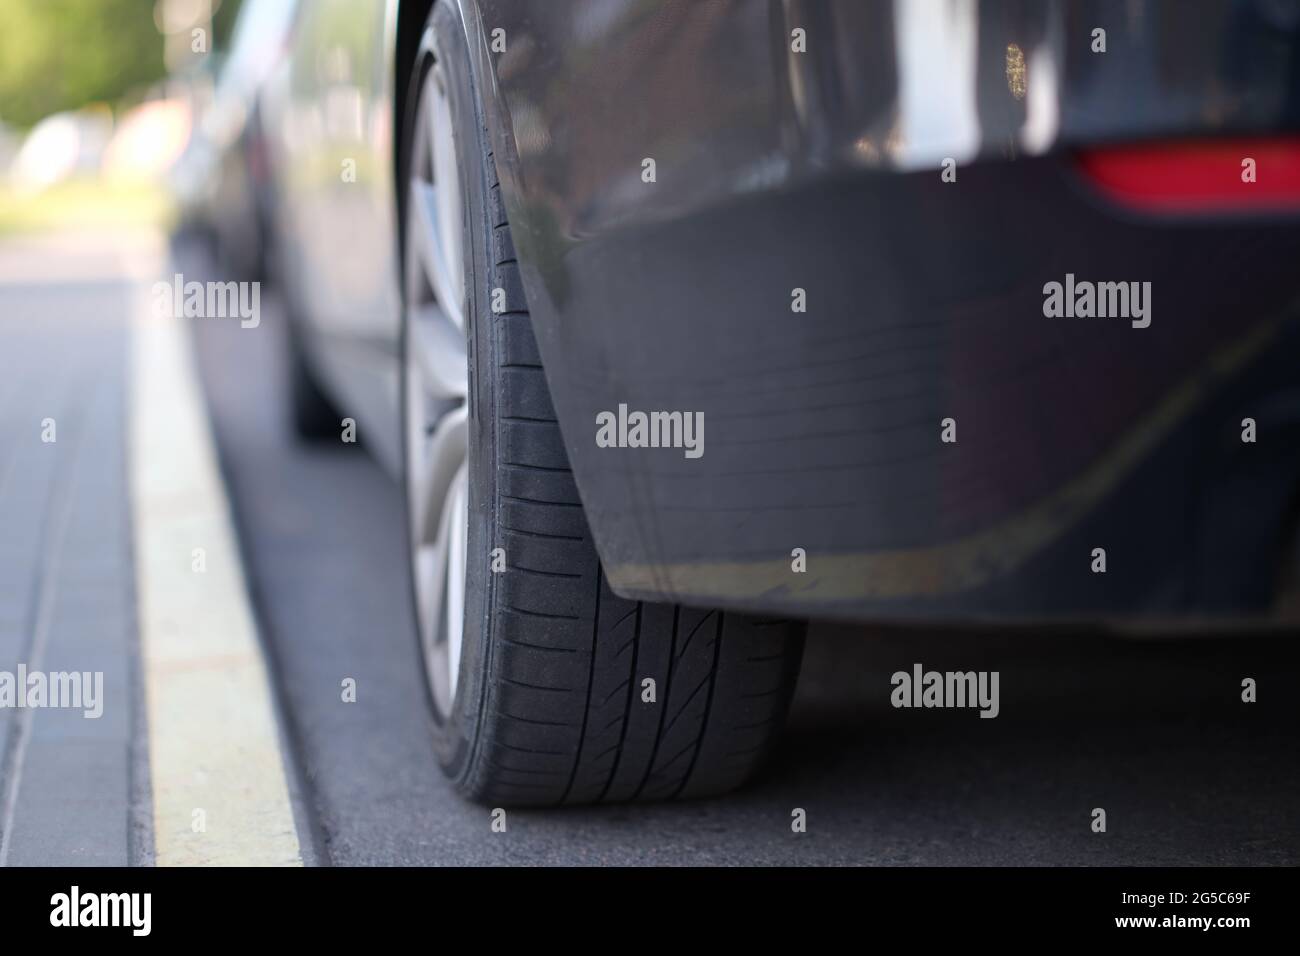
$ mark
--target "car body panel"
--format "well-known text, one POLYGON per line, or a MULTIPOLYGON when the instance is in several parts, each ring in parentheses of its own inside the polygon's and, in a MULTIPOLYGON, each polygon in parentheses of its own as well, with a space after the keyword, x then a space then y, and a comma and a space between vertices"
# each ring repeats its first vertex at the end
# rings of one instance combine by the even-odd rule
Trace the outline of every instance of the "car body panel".
POLYGON ((317 0, 302 4, 287 68, 272 80, 266 107, 281 198, 278 214, 280 269, 305 350, 342 407, 358 421, 361 437, 395 474, 400 462, 400 433, 397 422, 397 346, 401 315, 393 177, 395 0, 317 0))

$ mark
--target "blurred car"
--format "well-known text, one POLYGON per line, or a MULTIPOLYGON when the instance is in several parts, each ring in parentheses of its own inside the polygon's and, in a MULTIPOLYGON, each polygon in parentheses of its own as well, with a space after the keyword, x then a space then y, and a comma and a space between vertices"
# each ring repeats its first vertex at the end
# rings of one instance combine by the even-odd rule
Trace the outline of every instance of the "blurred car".
POLYGON ((1300 500, 1300 382, 1295 265, 1300 248, 1300 40, 1295 3, 1206 0, 1186 3, 741 0, 322 0, 302 5, 289 56, 266 89, 278 241, 294 329, 295 415, 304 434, 337 435, 343 413, 405 488, 413 596, 442 766, 465 794, 491 802, 546 804, 697 796, 726 790, 750 776, 775 741, 797 673, 804 617, 918 621, 1140 621, 1263 614, 1275 599, 1300 500))
POLYGON ((204 58, 198 69, 211 71, 213 91, 181 158, 172 171, 171 180, 181 211, 183 229, 206 234, 224 271, 232 275, 257 279, 265 276, 268 261, 274 253, 270 240, 270 204, 274 198, 266 156, 266 132, 261 114, 261 95, 268 77, 287 52, 298 0, 245 0, 240 5, 227 51, 204 58))

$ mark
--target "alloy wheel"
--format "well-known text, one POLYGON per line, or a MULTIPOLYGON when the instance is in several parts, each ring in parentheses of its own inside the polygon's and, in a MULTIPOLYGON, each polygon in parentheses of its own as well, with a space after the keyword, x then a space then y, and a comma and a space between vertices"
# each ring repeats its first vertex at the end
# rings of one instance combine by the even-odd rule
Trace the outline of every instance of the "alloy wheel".
POLYGON ((409 176, 406 247, 403 399, 405 403, 406 487, 417 623, 429 683, 438 715, 444 719, 450 714, 456 691, 463 633, 468 519, 468 355, 466 343, 463 214, 452 113, 443 69, 436 60, 427 72, 420 94, 409 176))

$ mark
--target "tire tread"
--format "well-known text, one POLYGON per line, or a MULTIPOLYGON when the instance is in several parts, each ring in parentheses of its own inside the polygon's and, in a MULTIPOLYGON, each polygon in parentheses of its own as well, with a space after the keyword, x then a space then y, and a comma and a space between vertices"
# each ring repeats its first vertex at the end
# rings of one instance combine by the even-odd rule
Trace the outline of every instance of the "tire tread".
POLYGON ((514 805, 555 805, 706 796, 732 789, 753 775, 775 740, 791 697, 803 644, 803 626, 714 611, 637 602, 619 597, 610 589, 597 557, 547 383, 524 292, 514 241, 491 152, 487 153, 490 289, 504 291, 504 307, 484 318, 492 323, 492 392, 498 457, 495 501, 496 545, 506 549, 505 569, 496 574, 491 594, 487 692, 476 756, 459 785, 469 795, 484 802, 514 805), (642 699, 645 679, 656 682, 653 702, 642 699))

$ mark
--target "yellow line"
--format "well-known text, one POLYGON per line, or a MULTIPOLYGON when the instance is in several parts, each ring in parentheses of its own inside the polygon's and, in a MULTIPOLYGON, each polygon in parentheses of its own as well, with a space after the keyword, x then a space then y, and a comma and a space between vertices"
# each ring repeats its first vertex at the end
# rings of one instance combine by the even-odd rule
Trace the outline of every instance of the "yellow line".
POLYGON ((157 865, 301 865, 301 857, 270 688, 250 606, 230 514, 182 320, 152 316, 150 286, 145 284, 135 302, 132 336, 130 460, 139 623, 146 694, 157 865), (195 549, 202 548, 206 570, 195 571, 195 549))

